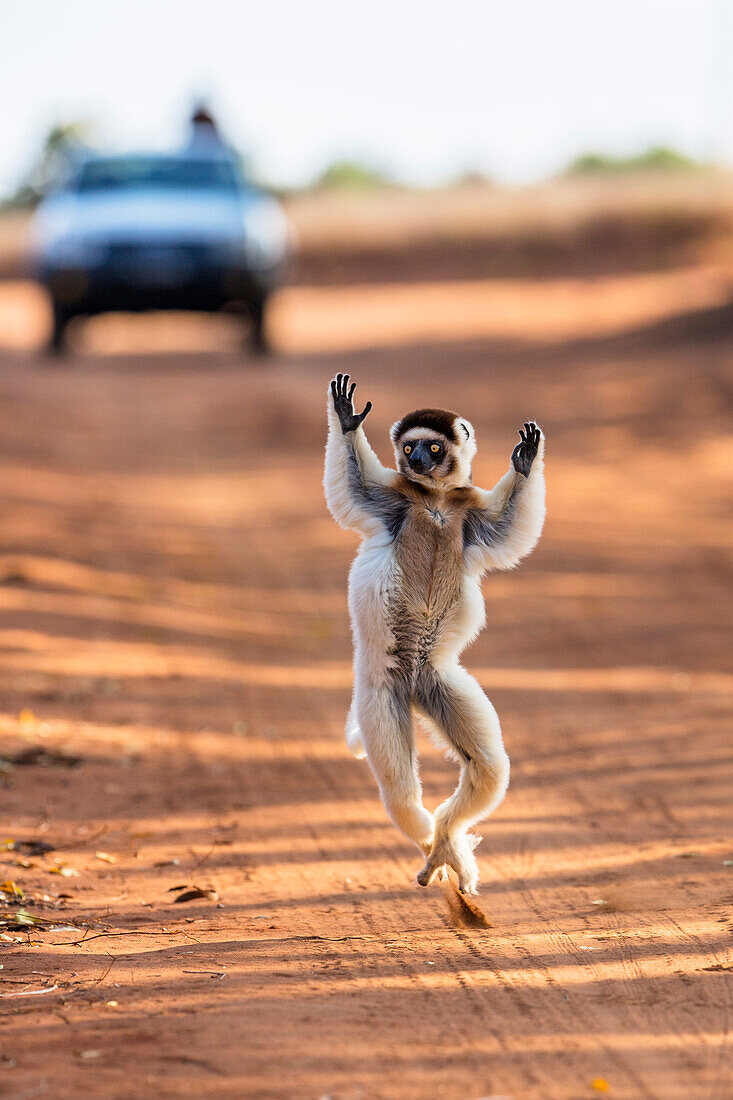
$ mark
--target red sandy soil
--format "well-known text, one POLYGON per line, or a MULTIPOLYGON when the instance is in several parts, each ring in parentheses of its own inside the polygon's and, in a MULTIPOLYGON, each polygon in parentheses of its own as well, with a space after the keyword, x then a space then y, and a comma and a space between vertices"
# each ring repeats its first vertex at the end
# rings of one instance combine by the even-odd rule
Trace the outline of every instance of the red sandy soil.
MULTIPOLYGON (((80 757, 75 768, 41 759, 2 772, 2 838, 53 845, 44 856, 0 851, 0 879, 25 891, 24 910, 62 926, 2 932, 0 1093, 11 1100, 181 1097, 580 1100, 606 1093, 615 1100, 723 1100, 733 1092, 726 1046, 733 1017, 731 796, 730 493, 731 325, 724 309, 681 320, 683 291, 673 321, 633 334, 541 338, 526 297, 527 335, 445 340, 375 331, 371 349, 343 334, 343 350, 332 343, 324 298, 322 350, 282 352, 266 365, 230 352, 133 354, 91 349, 60 366, 29 350, 5 350, 0 359, 0 578, 0 706, 4 757, 35 746, 80 757), (325 511, 320 484, 326 383, 336 370, 348 369, 374 404, 367 429, 386 461, 388 425, 411 405, 443 404, 470 415, 480 435, 476 481, 492 484, 505 469, 519 423, 536 416, 548 436, 549 519, 540 547, 518 572, 486 578, 488 628, 465 658, 498 707, 514 769, 508 797, 481 830, 482 928, 441 888, 419 889, 414 880, 423 860, 389 824, 366 765, 350 759, 341 735, 350 692, 350 648, 344 589, 356 538, 337 529, 325 511), (185 885, 217 894, 177 904, 175 888, 185 885)), ((426 803, 436 805, 455 786, 456 769, 421 740, 426 803)))
MULTIPOLYGON (((628 330, 686 316, 692 311, 720 308, 730 301, 733 269, 730 262, 682 267, 664 271, 586 278, 487 279, 328 287, 294 286, 283 288, 271 301, 269 325, 276 348, 283 353, 308 354, 367 350, 376 346, 407 347, 419 342, 438 343, 473 340, 531 340, 559 344, 575 340, 622 334, 628 330)), ((242 342, 242 322, 228 314, 218 314, 202 326, 200 317, 188 314, 126 316, 118 313, 76 323, 72 339, 78 350, 106 354, 234 349, 242 342)), ((39 285, 30 280, 9 280, 0 284, 0 347, 9 350, 37 350, 47 340, 51 322, 49 301, 39 285)))

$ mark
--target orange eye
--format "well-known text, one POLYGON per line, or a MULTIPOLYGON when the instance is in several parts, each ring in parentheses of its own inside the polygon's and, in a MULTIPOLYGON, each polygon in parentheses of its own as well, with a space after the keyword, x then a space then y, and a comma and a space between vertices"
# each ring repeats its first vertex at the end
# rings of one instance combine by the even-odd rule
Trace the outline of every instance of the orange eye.
POLYGON ((433 444, 430 449, 433 454, 438 454, 440 451, 440 446, 437 444, 433 444))
POLYGON ((407 444, 408 445, 405 445, 403 449, 405 454, 409 455, 413 449, 411 445, 407 444))

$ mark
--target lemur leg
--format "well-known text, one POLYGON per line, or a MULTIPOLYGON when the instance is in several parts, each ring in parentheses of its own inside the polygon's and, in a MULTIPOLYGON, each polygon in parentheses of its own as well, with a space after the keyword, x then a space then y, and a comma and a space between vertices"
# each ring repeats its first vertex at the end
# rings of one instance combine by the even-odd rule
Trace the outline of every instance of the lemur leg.
POLYGON ((383 803, 395 825, 427 855, 432 846, 434 827, 433 816, 422 806, 422 791, 418 775, 410 703, 410 694, 407 686, 397 681, 383 686, 366 686, 359 684, 355 696, 357 718, 369 765, 378 783, 383 803))
POLYGON ((351 703, 346 722, 345 735, 348 748, 354 757, 358 759, 363 759, 366 755, 366 751, 358 722, 356 704, 356 700, 354 697, 351 703))
POLYGON ((467 834, 468 827, 492 812, 504 797, 509 782, 509 760, 503 746, 500 725, 494 708, 475 679, 458 664, 438 670, 427 664, 418 679, 415 702, 433 723, 461 762, 461 773, 457 790, 435 811, 435 834, 433 846, 417 882, 426 887, 445 864, 452 867, 458 875, 460 890, 475 894, 478 882, 478 868, 473 851, 478 839, 467 834))

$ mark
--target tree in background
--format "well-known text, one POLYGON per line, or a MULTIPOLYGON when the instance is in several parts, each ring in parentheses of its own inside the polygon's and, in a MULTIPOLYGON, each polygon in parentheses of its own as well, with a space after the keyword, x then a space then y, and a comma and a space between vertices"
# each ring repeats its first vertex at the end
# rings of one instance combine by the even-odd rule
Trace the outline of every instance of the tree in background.
POLYGON ((318 189, 342 189, 365 190, 394 186, 394 182, 382 171, 354 161, 343 160, 335 162, 326 168, 313 185, 318 189))
POLYGON ((3 204, 7 207, 34 207, 48 188, 67 173, 74 158, 87 144, 89 125, 81 122, 57 123, 48 132, 43 142, 35 163, 27 173, 16 190, 3 204))
POLYGON ((653 146, 640 153, 628 156, 616 156, 594 152, 590 152, 580 155, 571 162, 566 171, 569 175, 654 171, 695 170, 701 166, 690 158, 672 148, 664 146, 653 146))

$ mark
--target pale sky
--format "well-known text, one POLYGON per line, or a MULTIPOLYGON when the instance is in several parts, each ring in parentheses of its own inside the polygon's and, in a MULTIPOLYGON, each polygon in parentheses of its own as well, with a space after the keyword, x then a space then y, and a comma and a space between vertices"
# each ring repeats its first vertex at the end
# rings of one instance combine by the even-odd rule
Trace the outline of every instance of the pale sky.
POLYGON ((261 174, 276 183, 305 183, 334 158, 359 158, 417 183, 436 183, 471 167, 503 182, 525 182, 553 173, 579 151, 634 152, 652 143, 671 144, 695 156, 733 159, 730 60, 733 56, 733 0, 367 0, 265 0, 261 3, 227 0, 0 0, 0 196, 15 186, 51 123, 89 119, 98 142, 109 148, 160 147, 175 144, 194 96, 206 96, 232 142, 250 155, 261 174))

